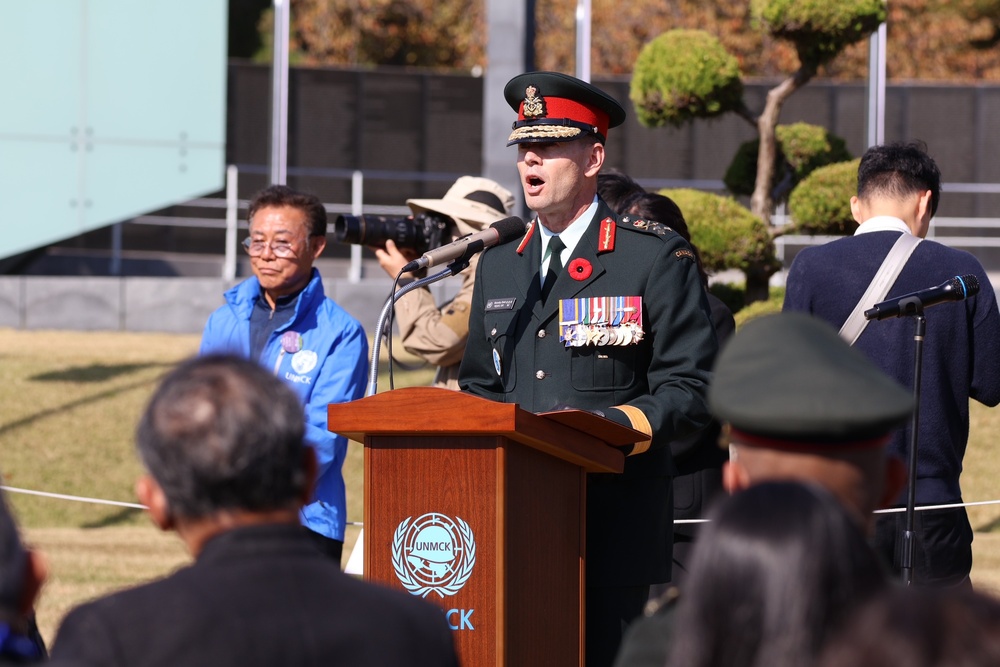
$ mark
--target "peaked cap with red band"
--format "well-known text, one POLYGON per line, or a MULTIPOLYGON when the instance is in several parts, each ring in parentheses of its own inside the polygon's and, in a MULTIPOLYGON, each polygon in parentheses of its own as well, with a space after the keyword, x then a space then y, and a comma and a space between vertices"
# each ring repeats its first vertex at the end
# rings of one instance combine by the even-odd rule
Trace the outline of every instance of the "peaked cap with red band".
POLYGON ((708 396, 710 408, 717 418, 729 424, 734 439, 746 445, 778 449, 840 450, 884 445, 886 435, 903 426, 912 414, 915 402, 912 393, 877 368, 863 353, 848 345, 828 323, 813 316, 797 312, 784 312, 757 318, 744 325, 718 356, 708 396))
POLYGON ((508 82, 504 90, 504 97, 513 110, 518 111, 518 119, 513 125, 507 144, 560 142, 574 140, 587 134, 595 135, 603 143, 606 139, 608 129, 622 124, 626 116, 625 111, 619 102, 591 84, 571 76, 556 72, 528 72, 515 77, 508 82))

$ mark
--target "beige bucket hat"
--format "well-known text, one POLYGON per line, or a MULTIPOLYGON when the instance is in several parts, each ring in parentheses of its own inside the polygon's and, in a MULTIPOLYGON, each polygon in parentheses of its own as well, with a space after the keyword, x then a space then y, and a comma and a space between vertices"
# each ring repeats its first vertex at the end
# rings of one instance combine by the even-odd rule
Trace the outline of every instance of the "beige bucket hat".
POLYGON ((510 215, 515 203, 515 199, 511 192, 493 180, 481 177, 461 176, 449 189, 441 199, 409 199, 405 202, 410 208, 414 215, 424 212, 431 212, 447 216, 453 220, 463 234, 480 231, 490 224, 510 215))

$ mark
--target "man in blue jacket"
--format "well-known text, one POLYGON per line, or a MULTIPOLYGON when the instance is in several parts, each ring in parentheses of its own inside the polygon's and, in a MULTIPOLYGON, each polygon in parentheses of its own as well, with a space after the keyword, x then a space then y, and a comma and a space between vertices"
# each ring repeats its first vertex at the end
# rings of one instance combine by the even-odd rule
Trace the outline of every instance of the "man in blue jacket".
POLYGON ((346 521, 346 498, 342 469, 348 441, 327 429, 327 404, 351 401, 363 396, 367 371, 368 343, 361 325, 324 293, 322 281, 313 264, 326 247, 327 212, 317 197, 276 184, 255 195, 248 209, 249 236, 243 243, 255 275, 225 293, 226 304, 210 315, 202 337, 201 354, 230 353, 254 359, 292 387, 305 407, 306 440, 315 451, 318 464, 318 477, 313 499, 301 509, 301 519, 323 552, 340 562, 346 521))
MULTIPOLYGON (((914 249, 886 295, 890 298, 933 287, 957 275, 975 274, 981 287, 979 294, 965 300, 938 305, 926 313, 919 412, 915 496, 916 506, 950 505, 963 503, 959 480, 968 439, 970 398, 992 407, 1000 402, 1000 322, 995 293, 984 269, 974 255, 923 239, 914 249)), ((854 235, 799 252, 789 271, 784 309, 809 312, 826 320, 836 328, 843 326, 893 246, 902 236, 925 237, 940 197, 940 170, 921 145, 895 143, 869 148, 859 163, 857 196, 851 198, 852 214, 860 224, 854 235)), ((972 563, 973 534, 964 506, 915 512, 913 583, 920 585, 967 585, 972 563)), ((910 317, 870 322, 854 342, 881 370, 912 390, 914 382, 914 325, 910 317)), ((875 544, 888 562, 901 571, 903 512, 880 517, 876 525, 875 544)), ((888 449, 891 455, 907 460, 911 429, 896 431, 888 449)), ((905 506, 905 494, 896 503, 905 506)))

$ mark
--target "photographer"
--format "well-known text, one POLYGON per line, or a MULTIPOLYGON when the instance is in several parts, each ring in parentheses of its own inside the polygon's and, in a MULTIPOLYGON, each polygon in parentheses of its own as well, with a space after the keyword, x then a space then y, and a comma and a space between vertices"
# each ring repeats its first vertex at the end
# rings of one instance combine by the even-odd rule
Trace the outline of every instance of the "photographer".
MULTIPOLYGON (((458 371, 468 337, 468 318, 479 254, 471 258, 469 266, 461 272, 462 286, 454 298, 439 309, 428 288, 421 288, 403 296, 395 305, 395 317, 401 336, 401 342, 406 350, 439 367, 434 382, 434 386, 458 390, 458 371)), ((448 222, 443 243, 480 231, 490 224, 510 215, 515 200, 510 192, 492 180, 478 177, 464 176, 459 178, 441 199, 411 199, 406 201, 415 216, 423 214, 442 218, 448 222)), ((394 279, 404 265, 421 254, 417 249, 399 247, 391 240, 385 240, 385 247, 373 247, 382 268, 394 279)))

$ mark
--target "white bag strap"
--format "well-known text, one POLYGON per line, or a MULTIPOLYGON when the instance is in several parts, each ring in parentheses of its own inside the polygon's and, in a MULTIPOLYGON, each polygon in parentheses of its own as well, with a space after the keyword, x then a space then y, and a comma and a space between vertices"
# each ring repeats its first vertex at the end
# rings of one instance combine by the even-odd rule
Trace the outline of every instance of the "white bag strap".
POLYGON ((868 323, 864 316, 864 310, 883 300, 912 253, 922 239, 909 233, 903 232, 892 247, 867 289, 840 330, 839 335, 852 346, 864 330, 868 323))

